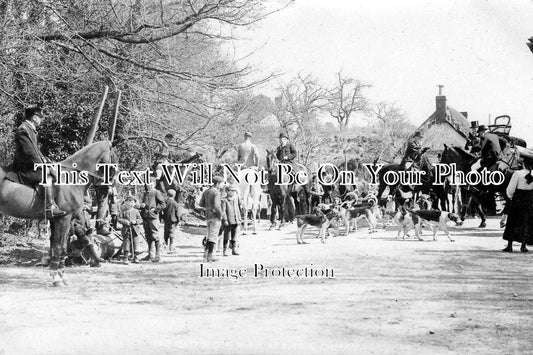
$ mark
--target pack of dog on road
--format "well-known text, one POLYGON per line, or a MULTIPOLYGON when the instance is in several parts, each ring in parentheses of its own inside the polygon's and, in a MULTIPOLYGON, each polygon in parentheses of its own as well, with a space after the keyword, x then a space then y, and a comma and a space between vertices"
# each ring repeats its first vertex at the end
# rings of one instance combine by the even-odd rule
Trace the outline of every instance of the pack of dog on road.
POLYGON ((358 232, 357 222, 364 219, 369 227, 369 233, 375 233, 378 225, 378 219, 382 221, 384 230, 388 225, 396 225, 398 229, 397 240, 402 234, 402 239, 410 238, 409 232, 414 229, 417 240, 424 240, 421 236, 423 227, 429 228, 433 233, 433 240, 436 240, 438 230, 444 232, 450 241, 454 241, 450 235, 447 224, 450 220, 459 224, 459 216, 454 213, 431 209, 424 196, 418 200, 415 209, 409 208, 407 203, 397 209, 389 205, 390 200, 385 207, 380 207, 377 199, 372 193, 360 199, 355 195, 348 195, 346 200, 335 199, 332 204, 320 204, 314 208, 313 213, 296 216, 297 225, 296 238, 298 244, 308 244, 304 240, 304 234, 307 227, 312 226, 318 229, 318 236, 323 244, 330 235, 340 236, 340 226, 344 226, 346 237, 352 230, 358 232), (330 232, 331 226, 335 229, 334 233, 330 232))

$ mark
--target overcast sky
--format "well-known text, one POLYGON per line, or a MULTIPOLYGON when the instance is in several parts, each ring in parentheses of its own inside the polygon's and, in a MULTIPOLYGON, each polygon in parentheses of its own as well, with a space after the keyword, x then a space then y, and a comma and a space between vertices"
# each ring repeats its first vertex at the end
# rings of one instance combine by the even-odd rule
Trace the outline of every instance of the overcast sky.
POLYGON ((405 0, 297 0, 290 7, 271 16, 252 29, 238 34, 248 39, 236 42, 237 56, 258 49, 247 60, 257 69, 264 73, 275 71, 286 73, 281 79, 287 81, 298 73, 310 73, 325 83, 332 83, 336 72, 342 69, 344 73, 373 84, 369 97, 375 101, 394 101, 404 109, 413 123, 418 125, 434 112, 438 84, 443 84, 449 105, 460 111, 468 111, 470 120, 478 120, 486 125, 489 116, 508 114, 512 117, 513 128, 511 134, 524 138, 533 147, 533 55, 524 43, 533 35, 533 0, 405 0))

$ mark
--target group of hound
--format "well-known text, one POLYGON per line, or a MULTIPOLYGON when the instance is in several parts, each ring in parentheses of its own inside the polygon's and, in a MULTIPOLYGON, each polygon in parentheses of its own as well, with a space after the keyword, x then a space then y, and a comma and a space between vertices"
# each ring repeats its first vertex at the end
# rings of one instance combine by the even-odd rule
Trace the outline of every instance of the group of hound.
POLYGON ((375 233, 378 225, 378 220, 382 220, 384 229, 388 225, 398 225, 398 233, 396 238, 399 239, 403 232, 402 239, 410 238, 409 231, 414 229, 416 238, 422 241, 422 227, 426 227, 433 231, 433 240, 437 240, 437 234, 439 230, 443 231, 451 242, 453 241, 448 230, 447 223, 452 221, 459 225, 459 218, 457 214, 433 209, 429 206, 419 202, 414 209, 410 209, 406 204, 398 209, 389 210, 379 206, 377 197, 371 194, 363 198, 351 198, 343 202, 337 199, 331 204, 320 204, 314 209, 313 214, 300 215, 296 216, 297 224, 296 238, 298 244, 308 244, 302 239, 307 226, 313 226, 319 229, 319 235, 321 242, 325 244, 325 240, 331 233, 328 228, 334 227, 336 236, 340 235, 340 226, 344 225, 345 235, 349 234, 352 229, 357 233, 357 222, 363 218, 369 226, 369 233, 375 233))

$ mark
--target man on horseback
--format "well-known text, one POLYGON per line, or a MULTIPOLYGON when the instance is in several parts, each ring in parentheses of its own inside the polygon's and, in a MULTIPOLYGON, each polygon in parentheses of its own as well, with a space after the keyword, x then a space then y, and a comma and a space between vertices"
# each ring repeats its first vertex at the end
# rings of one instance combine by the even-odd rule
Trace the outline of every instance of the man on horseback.
POLYGON ((405 170, 408 170, 414 165, 418 167, 421 156, 430 148, 422 148, 420 142, 423 137, 421 133, 417 131, 409 142, 403 159, 400 165, 404 166, 405 170))
POLYGON ((475 171, 485 167, 489 169, 495 170, 493 168, 501 157, 502 152, 498 136, 496 134, 489 132, 488 128, 484 125, 480 125, 478 128, 478 132, 480 139, 480 143, 477 147, 473 147, 472 150, 473 152, 477 151, 481 151, 481 158, 475 162, 472 166, 472 170, 475 171))
MULTIPOLYGON (((14 158, 13 167, 17 172, 23 184, 30 185, 35 187, 41 180, 41 169, 34 170, 34 164, 40 164, 50 162, 41 152, 38 146, 38 139, 37 130, 43 119, 42 109, 39 107, 31 107, 26 109, 24 115, 26 120, 15 130, 15 144, 16 148, 14 158)), ((46 177, 46 183, 44 187, 46 204, 45 209, 47 218, 51 219, 63 216, 67 214, 56 205, 54 197, 53 181, 55 181, 55 171, 46 177)))
POLYGON ((282 163, 286 163, 294 166, 294 160, 297 156, 297 152, 293 145, 289 141, 288 135, 285 133, 280 133, 279 138, 280 144, 277 148, 276 155, 277 159, 282 163))
POLYGON ((239 145, 238 150, 238 157, 237 162, 243 165, 242 169, 257 167, 258 165, 258 150, 255 144, 252 143, 252 133, 248 132, 244 132, 244 137, 245 141, 239 145))

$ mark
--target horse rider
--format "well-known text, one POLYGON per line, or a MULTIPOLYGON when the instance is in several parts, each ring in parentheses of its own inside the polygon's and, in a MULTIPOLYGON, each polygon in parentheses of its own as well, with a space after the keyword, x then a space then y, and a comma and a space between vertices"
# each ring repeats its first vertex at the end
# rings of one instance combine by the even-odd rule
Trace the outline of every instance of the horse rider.
POLYGON ((238 154, 237 162, 244 165, 241 167, 244 169, 249 168, 253 168, 258 166, 258 150, 255 144, 252 143, 252 137, 253 139, 252 133, 248 132, 244 132, 244 142, 239 145, 237 150, 238 154))
POLYGON ((468 135, 467 141, 464 148, 465 151, 471 151, 473 147, 475 147, 477 144, 479 140, 478 133, 478 129, 479 125, 478 121, 471 121, 470 131, 468 135))
POLYGON ((480 169, 480 168, 495 169, 493 168, 501 157, 502 152, 498 136, 488 130, 488 127, 484 125, 480 125, 478 128, 478 133, 481 139, 480 143, 478 147, 473 147, 473 151, 481 151, 481 158, 474 163, 471 168, 472 171, 476 171, 480 169))
POLYGON ((292 143, 290 143, 288 135, 285 133, 280 133, 279 138, 280 144, 277 148, 276 155, 277 159, 282 163, 286 163, 288 164, 295 165, 294 161, 297 156, 297 152, 292 143))
POLYGON ((409 142, 403 159, 401 164, 404 166, 405 170, 409 170, 413 165, 418 166, 421 156, 430 148, 422 148, 420 142, 423 137, 421 133, 417 131, 409 142))
MULTIPOLYGON (((35 187, 41 180, 41 169, 34 170, 34 164, 47 163, 51 161, 43 155, 38 146, 38 140, 37 129, 44 119, 42 109, 35 106, 26 109, 24 113, 25 121, 15 130, 15 146, 16 148, 14 157, 13 168, 17 171, 22 183, 28 185, 35 187)), ((56 172, 52 170, 51 174, 46 177, 46 183, 44 187, 46 204, 45 208, 46 218, 51 219, 66 215, 66 212, 60 209, 55 202, 53 184, 55 180, 56 172)))

